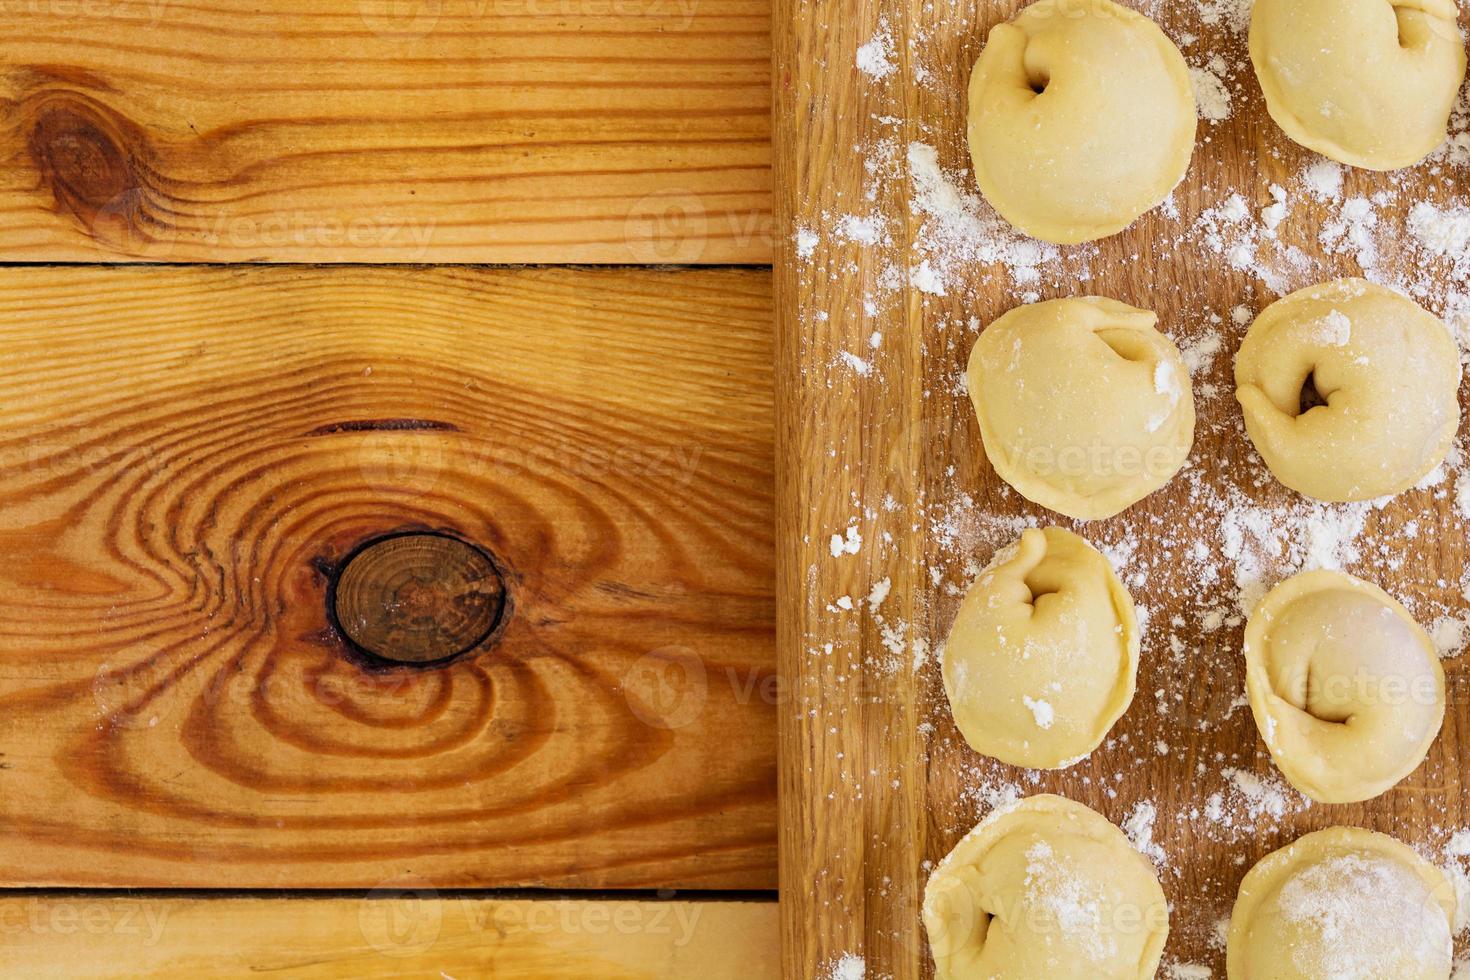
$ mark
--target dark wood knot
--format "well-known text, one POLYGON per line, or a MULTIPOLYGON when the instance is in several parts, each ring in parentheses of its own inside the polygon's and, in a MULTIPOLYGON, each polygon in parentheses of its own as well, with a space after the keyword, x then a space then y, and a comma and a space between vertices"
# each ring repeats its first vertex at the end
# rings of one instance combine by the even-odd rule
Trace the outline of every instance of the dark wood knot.
POLYGON ((59 210, 74 215, 93 236, 114 244, 125 245, 144 235, 146 190, 136 144, 142 140, 131 124, 89 99, 51 96, 36 107, 28 138, 28 150, 45 186, 51 191, 59 210))
POLYGON ((460 539, 445 534, 408 532, 375 539, 358 548, 343 564, 327 596, 332 617, 345 638, 365 656, 381 665, 437 666, 455 660, 487 644, 498 633, 508 605, 505 578, 490 554, 460 539))

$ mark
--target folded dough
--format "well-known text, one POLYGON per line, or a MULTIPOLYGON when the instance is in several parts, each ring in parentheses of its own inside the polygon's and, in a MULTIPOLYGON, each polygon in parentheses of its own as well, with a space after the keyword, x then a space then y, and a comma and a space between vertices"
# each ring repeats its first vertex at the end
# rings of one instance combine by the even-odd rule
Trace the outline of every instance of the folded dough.
POLYGON ((1379 796, 1419 766, 1440 729, 1445 710, 1445 679, 1433 642, 1402 605, 1376 586, 1338 571, 1314 571, 1291 577, 1268 593, 1249 618, 1245 634, 1246 687, 1253 714, 1274 761, 1294 786, 1319 803, 1349 803, 1379 796))
POLYGON ((1157 315, 1107 298, 1083 297, 1036 303, 1009 311, 983 331, 968 360, 968 384, 987 456, 1000 477, 1028 499, 1077 520, 1111 517, 1164 485, 1186 461, 1194 439, 1195 411, 1189 373, 1175 344, 1156 329, 1157 315))
POLYGON ((1231 917, 1227 946, 1227 975, 1229 980, 1445 980, 1451 976, 1456 899, 1454 888, 1439 870, 1394 838, 1358 828, 1336 827, 1307 835, 1260 860, 1244 879, 1231 917))
POLYGON ((1274 475, 1287 487, 1324 501, 1360 501, 1398 493, 1414 485, 1444 461, 1459 424, 1458 388, 1461 374, 1458 349, 1446 325, 1411 301, 1390 289, 1359 279, 1343 279, 1297 291, 1264 309, 1250 328, 1234 361, 1237 392, 1250 438, 1274 475))
POLYGON ((1255 0, 1249 34, 1250 55, 1271 115, 1292 140, 1342 163, 1375 170, 1388 170, 1415 164, 1444 142, 1449 116, 1466 73, 1466 57, 1454 0, 1255 0))
POLYGON ((1139 631, 1132 599, 1105 558, 1081 537, 1061 528, 1026 529, 1017 543, 1003 550, 977 580, 962 602, 943 651, 943 681, 957 726, 973 749, 1012 765, 1048 769, 1068 766, 1095 749, 1130 704, 1134 694, 1140 647, 1139 631))
POLYGON ((1153 869, 1113 824, 1085 806, 1056 796, 1040 795, 997 810, 966 836, 936 868, 926 888, 923 917, 940 980, 1153 980, 1168 933, 1168 906, 1153 869))
POLYGON ((1187 65, 1178 49, 1150 19, 1107 0, 1043 0, 1024 9, 1014 21, 994 27, 974 68, 969 88, 968 139, 979 188, 1000 214, 1026 234, 1055 243, 1074 244, 1113 235, 1164 200, 1187 173, 1196 131, 1196 108, 1187 65))

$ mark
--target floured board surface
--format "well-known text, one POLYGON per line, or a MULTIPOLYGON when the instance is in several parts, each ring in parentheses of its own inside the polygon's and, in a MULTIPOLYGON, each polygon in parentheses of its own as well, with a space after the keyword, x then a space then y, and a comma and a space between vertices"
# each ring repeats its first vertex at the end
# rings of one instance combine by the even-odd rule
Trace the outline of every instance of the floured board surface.
MULTIPOLYGON (((0 842, 0 881, 9 886, 364 887, 410 872, 437 888, 515 885, 770 888, 776 876, 770 277, 747 271, 30 268, 0 276, 0 842), (328 595, 363 545, 398 534, 426 535, 483 553, 501 578, 505 609, 486 642, 443 667, 384 667, 345 642, 342 628, 377 630, 371 613, 328 615, 328 595)), ((404 636, 426 615, 443 615, 449 633, 478 616, 474 566, 446 581, 404 573, 387 606, 404 636)))
POLYGON ((765 0, 629 0, 625 2, 543 3, 532 0, 336 0, 184 3, 171 0, 20 4, 9 10, 0 50, 0 259, 8 261, 769 263, 769 3, 765 0))
POLYGON ((1248 443, 1233 396, 1232 357, 1251 318, 1283 293, 1342 275, 1363 275, 1402 289, 1461 330, 1470 286, 1470 220, 1464 102, 1454 118, 1455 139, 1426 164, 1391 176, 1343 170, 1290 143, 1268 118, 1245 52, 1246 4, 1221 0, 1141 5, 1180 45, 1195 74, 1202 114, 1193 166, 1171 200, 1124 233, 1091 246, 1057 249, 1018 237, 977 196, 963 139, 967 76, 989 30, 1020 5, 940 3, 787 4, 778 20, 778 210, 784 221, 778 268, 781 539, 801 543, 782 557, 782 668, 793 699, 783 718, 783 861, 788 975, 829 977, 864 962, 869 977, 922 977, 933 971, 918 912, 929 868, 999 802, 1050 791, 1087 803, 1123 827, 1155 862, 1174 911, 1164 977, 1225 976, 1219 929, 1248 867, 1306 831, 1343 823, 1393 833, 1463 879, 1465 856, 1448 842, 1470 824, 1470 796, 1460 774, 1467 750, 1466 658, 1456 658, 1467 632, 1466 532, 1470 530, 1470 475, 1461 444, 1426 484, 1380 506, 1316 506, 1276 484, 1248 443), (1155 310, 1190 362, 1200 419, 1191 465, 1164 489, 1115 519, 1079 525, 1038 509, 1007 488, 986 462, 961 375, 980 329, 1016 304, 1080 293, 1100 294, 1155 310), (1017 771, 973 753, 954 730, 935 657, 963 593, 983 565, 1027 525, 1072 526, 1111 557, 1148 620, 1136 699, 1104 747, 1061 773, 1017 771), (1304 567, 1340 567, 1377 583, 1406 603, 1446 654, 1450 708, 1426 764, 1386 796, 1358 806, 1311 806, 1274 771, 1243 699, 1242 614, 1271 584, 1304 567))
POLYGON ((506 980, 659 980, 696 975, 714 980, 774 980, 779 977, 777 908, 774 902, 676 901, 665 902, 567 899, 524 900, 442 895, 407 877, 359 898, 191 898, 54 894, 0 899, 7 977, 64 976, 73 980, 161 980, 206 976, 280 975, 307 980, 359 980, 364 977, 499 978, 506 980))

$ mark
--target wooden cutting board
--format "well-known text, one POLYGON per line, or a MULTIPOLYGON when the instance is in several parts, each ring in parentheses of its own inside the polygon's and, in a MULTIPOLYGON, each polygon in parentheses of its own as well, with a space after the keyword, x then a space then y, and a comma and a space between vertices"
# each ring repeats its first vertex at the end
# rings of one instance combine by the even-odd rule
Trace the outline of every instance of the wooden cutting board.
POLYGON ((1332 563, 1383 585, 1448 642, 1463 628, 1467 520, 1457 500, 1462 465, 1379 508, 1315 508, 1271 480, 1246 440, 1233 397, 1231 359, 1250 317, 1285 291, 1339 276, 1365 274, 1412 289, 1423 304, 1442 314, 1464 288, 1467 269, 1424 243, 1437 214, 1413 206, 1466 207, 1465 169, 1449 159, 1390 175, 1334 172, 1283 136, 1268 117, 1246 59, 1237 4, 1146 5, 1201 74, 1213 120, 1201 120, 1193 167, 1169 205, 1095 246, 1050 251, 1016 240, 977 199, 964 145, 965 83, 988 30, 1022 5, 941 0, 864 0, 851 4, 778 3, 777 82, 778 342, 780 662, 791 703, 782 728, 782 878, 786 975, 822 977, 862 959, 870 977, 921 978, 933 971, 918 912, 930 868, 999 801, 1053 791, 1088 804, 1153 846, 1174 919, 1165 965, 1185 976, 1225 976, 1217 930, 1248 867, 1310 829, 1348 823, 1394 834, 1444 864, 1446 841, 1470 820, 1470 792, 1460 776, 1470 730, 1465 658, 1446 660, 1451 705, 1427 763, 1384 797, 1355 806, 1311 806, 1279 782, 1243 701, 1241 603, 1298 567, 1332 563), (961 377, 970 346, 983 326, 1022 301, 1094 293, 1152 309, 1192 359, 1200 419, 1192 465, 1166 488, 1114 520, 1079 525, 1032 506, 1002 484, 986 462, 961 377), (1072 526, 1112 556, 1148 619, 1136 701, 1101 750, 1066 772, 1029 774, 980 757, 958 737, 945 701, 936 654, 962 594, 980 568, 1028 522, 1072 526), (1275 194, 1282 189, 1286 215, 1273 231, 1275 194))

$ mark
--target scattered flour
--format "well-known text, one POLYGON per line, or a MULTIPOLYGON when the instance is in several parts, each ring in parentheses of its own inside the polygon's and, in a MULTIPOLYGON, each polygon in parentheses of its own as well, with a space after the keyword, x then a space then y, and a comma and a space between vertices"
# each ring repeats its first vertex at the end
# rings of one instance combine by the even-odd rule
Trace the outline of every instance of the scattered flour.
POLYGON ((845 533, 835 533, 831 536, 830 545, 830 551, 833 557, 838 557, 845 554, 852 555, 857 554, 862 546, 862 537, 857 525, 855 524, 846 529, 845 533))
POLYGON ((1222 76, 1228 72, 1228 66, 1222 57, 1215 55, 1206 66, 1189 66, 1189 72, 1200 118, 1212 123, 1217 123, 1228 119, 1231 114, 1231 94, 1222 76))
POLYGON ((866 963, 864 958, 851 954, 844 954, 831 964, 826 973, 824 980, 866 980, 866 963))
POLYGON ((1201 965, 1190 963, 1173 962, 1165 965, 1163 974, 1166 980, 1211 980, 1213 974, 1210 968, 1201 965))
POLYGON ((933 295, 947 295, 948 280, 963 281, 973 274, 973 265, 1003 265, 1012 281, 1019 285, 1037 283, 1042 267, 1060 261, 1060 249, 1019 234, 977 195, 961 189, 961 176, 947 174, 939 164, 936 148, 920 141, 909 144, 907 160, 913 187, 912 207, 915 215, 923 220, 915 240, 919 261, 914 264, 911 279, 916 287, 933 295))
POLYGON ((1340 197, 1343 185, 1344 171, 1341 165, 1325 158, 1320 158, 1305 169, 1302 176, 1310 194, 1321 202, 1335 201, 1340 197))
POLYGON ((1200 20, 1206 26, 1223 25, 1236 34, 1242 34, 1248 29, 1254 0, 1197 0, 1200 20))
POLYGON ((1054 722, 1055 714, 1053 706, 1045 700, 1034 699, 1029 696, 1023 696, 1023 702, 1026 708, 1031 711, 1036 725, 1043 729, 1050 729, 1054 722))
POLYGON ((856 67, 871 78, 883 79, 897 71, 893 36, 886 20, 880 20, 879 28, 868 42, 859 47, 856 54, 856 67))
POLYGON ((1470 614, 1459 616, 1442 616, 1435 620, 1430 629, 1431 638, 1440 657, 1446 659, 1458 657, 1463 652, 1470 637, 1470 614))
POLYGON ((1163 868, 1167 863, 1167 855, 1161 846, 1154 842, 1153 837, 1158 808, 1150 801, 1144 800, 1135 804, 1122 825, 1122 829, 1135 849, 1148 858, 1156 867, 1163 868))
POLYGON ((1407 968, 1410 975, 1429 975, 1433 964, 1451 962, 1453 937, 1440 909, 1404 900, 1423 888, 1415 874, 1395 862, 1375 860, 1356 854, 1344 854, 1307 868, 1287 880, 1279 892, 1279 908, 1287 925, 1312 925, 1300 931, 1289 953, 1299 971, 1315 972, 1314 967, 1337 980, 1383 980, 1407 968), (1406 953, 1413 957, 1411 965, 1400 959, 1406 953), (1394 923, 1394 928, 1384 929, 1384 923, 1394 923))
POLYGON ((795 234, 795 246, 797 256, 802 259, 809 259, 814 253, 820 241, 819 236, 812 230, 805 228, 798 228, 795 234))

